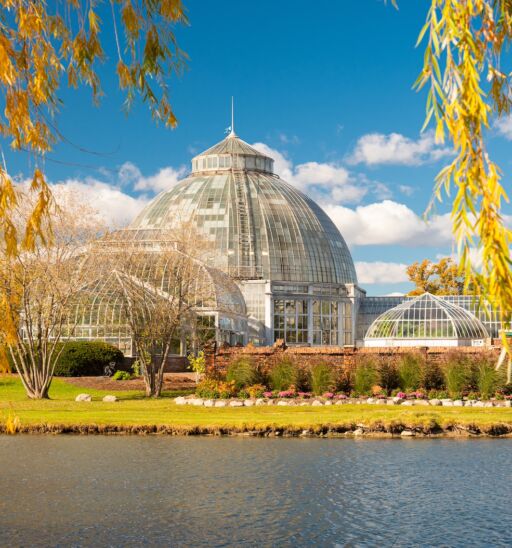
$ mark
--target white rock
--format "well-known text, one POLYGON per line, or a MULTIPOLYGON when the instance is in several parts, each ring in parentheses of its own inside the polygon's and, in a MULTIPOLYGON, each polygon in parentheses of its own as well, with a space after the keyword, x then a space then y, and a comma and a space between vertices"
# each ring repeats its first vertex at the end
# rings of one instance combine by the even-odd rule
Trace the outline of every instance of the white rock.
POLYGON ((187 403, 187 401, 185 397, 182 396, 175 398, 175 400, 174 400, 177 405, 183 405, 187 403))
POLYGON ((393 396, 393 401, 398 404, 402 403, 404 400, 401 398, 395 396, 394 398, 393 396))
POLYGON ((225 407, 227 406, 227 402, 224 400, 216 400, 214 406, 217 407, 225 407))
POLYGON ((277 405, 280 406, 287 406, 289 405, 287 401, 281 400, 282 401, 278 401, 277 405))
POLYGON ((367 397, 366 403, 369 404, 373 404, 375 402, 374 398, 370 397, 368 399, 367 397))
POLYGON ((325 401, 324 405, 327 406, 333 405, 333 402, 330 400, 326 400, 328 401, 325 401))
POLYGON ((410 437, 415 436, 415 433, 413 431, 409 430, 404 430, 401 432, 401 436, 404 437, 410 437))
POLYGON ((442 403, 440 399, 438 399, 434 398, 428 401, 429 405, 434 406, 438 406, 442 405, 442 403))
POLYGON ((359 436, 363 434, 364 432, 362 428, 358 428, 352 433, 356 436, 359 436))
POLYGON ((323 406, 323 403, 322 402, 318 400, 314 400, 311 405, 314 406, 323 406))
POLYGON ((441 400, 444 406, 445 402, 452 402, 454 401, 450 398, 443 398, 445 399, 441 399, 441 400))
POLYGON ((453 406, 459 407, 463 407, 464 406, 464 402, 461 400, 456 400, 453 402, 453 406))
POLYGON ((413 406, 414 404, 414 400, 406 400, 401 403, 402 406, 413 406))
POLYGON ((442 400, 442 406, 449 407, 449 406, 453 406, 453 401, 449 400, 442 400))
POLYGON ((114 395, 107 395, 103 397, 102 401, 105 402, 115 402, 117 401, 117 397, 114 395))
POLYGON ((214 401, 212 400, 205 400, 204 403, 204 407, 208 407, 209 408, 214 407, 214 401))
POLYGON ((91 395, 83 393, 76 396, 75 401, 80 402, 88 402, 92 401, 92 399, 91 395))
POLYGON ((267 405, 271 406, 275 404, 274 400, 270 399, 267 401, 267 405))
POLYGON ((190 400, 190 403, 195 406, 203 406, 204 404, 204 400, 201 398, 197 398, 190 400))
POLYGON ((399 403, 397 400, 396 402, 394 397, 393 399, 391 399, 387 400, 386 404, 389 405, 398 405, 399 403))
POLYGON ((242 401, 236 400, 232 400, 234 401, 230 401, 229 406, 234 407, 243 407, 244 405, 242 401))
POLYGON ((347 400, 339 400, 337 401, 336 401, 335 405, 343 405, 348 402, 345 401, 347 400))
POLYGON ((303 406, 309 406, 311 405, 310 402, 305 401, 303 402, 302 402, 298 405, 303 406))
POLYGON ((490 401, 486 402, 485 401, 484 407, 489 408, 494 407, 494 403, 490 401))
POLYGON ((485 403, 481 401, 476 401, 473 405, 473 407, 484 407, 485 405, 485 403))
POLYGON ((246 399, 244 402, 244 406, 249 407, 251 407, 255 405, 255 401, 251 399, 246 399))
POLYGON ((504 403, 504 407, 512 407, 512 400, 505 400, 504 403))
POLYGON ((255 405, 259 406, 261 405, 265 405, 266 402, 265 401, 263 398, 259 398, 257 399, 256 400, 255 405))
POLYGON ((429 404, 428 400, 421 399, 418 399, 414 400, 414 405, 417 406, 428 406, 429 404))

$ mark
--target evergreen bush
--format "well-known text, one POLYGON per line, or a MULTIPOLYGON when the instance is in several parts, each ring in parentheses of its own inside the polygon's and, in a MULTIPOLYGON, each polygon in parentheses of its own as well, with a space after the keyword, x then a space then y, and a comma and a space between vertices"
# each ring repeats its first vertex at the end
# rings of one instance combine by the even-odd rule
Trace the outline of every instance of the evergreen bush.
POLYGON ((57 376, 69 377, 80 376, 96 376, 103 375, 104 368, 110 363, 114 361, 116 369, 122 365, 124 355, 119 349, 109 344, 102 341, 69 341, 63 344, 65 345, 57 362, 54 374, 57 376))

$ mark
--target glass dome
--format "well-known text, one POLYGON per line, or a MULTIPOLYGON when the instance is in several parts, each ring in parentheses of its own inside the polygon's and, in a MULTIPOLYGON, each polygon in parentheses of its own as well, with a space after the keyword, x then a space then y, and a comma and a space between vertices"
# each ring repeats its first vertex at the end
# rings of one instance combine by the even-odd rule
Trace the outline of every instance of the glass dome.
MULTIPOLYGON (((168 271, 177 266, 167 256, 160 254, 154 240, 148 240, 140 237, 134 242, 133 238, 134 234, 127 230, 121 230, 111 235, 109 240, 97 242, 97 248, 94 252, 94 261, 103 266, 96 280, 81 290, 67 327, 74 339, 91 340, 103 340, 117 346, 127 355, 133 355, 132 336, 128 321, 129 313, 122 287, 118 281, 118 273, 113 265, 112 260, 116 253, 124 253, 124 244, 138 250, 138 258, 128 265, 130 279, 143 290, 162 298, 172 295, 175 289, 171 285, 172 279, 168 271)), ((238 285, 224 273, 195 260, 193 275, 194 284, 186 297, 196 316, 198 329, 218 329, 220 340, 228 340, 223 332, 241 335, 247 330, 246 304, 238 285)), ((234 342, 242 342, 243 338, 234 342)))
POLYGON ((343 284, 357 282, 356 273, 350 252, 342 236, 331 220, 318 205, 301 192, 272 173, 274 161, 232 134, 192 160, 192 173, 181 182, 157 196, 139 215, 129 227, 134 230, 161 229, 173 229, 179 223, 192 222, 198 231, 212 242, 216 255, 213 265, 236 279, 259 279, 281 281, 343 284))
POLYGON ((471 341, 484 339, 490 337, 482 323, 470 312, 461 307, 428 293, 424 293, 416 298, 406 301, 380 315, 370 326, 365 337, 365 346, 392 346, 397 345, 406 346, 410 340, 417 346, 419 341, 425 341, 425 345, 438 346, 461 344, 470 344, 471 341))

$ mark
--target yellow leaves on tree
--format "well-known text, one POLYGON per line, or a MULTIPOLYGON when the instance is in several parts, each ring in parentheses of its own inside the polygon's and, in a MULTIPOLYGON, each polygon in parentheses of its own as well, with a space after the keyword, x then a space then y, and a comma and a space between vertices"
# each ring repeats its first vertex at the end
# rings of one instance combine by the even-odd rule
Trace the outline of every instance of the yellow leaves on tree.
MULTIPOLYGON (((83 2, 76 0, 57 0, 53 2, 42 2, 38 0, 0 0, 0 87, 4 108, 0 115, 0 133, 14 149, 29 152, 39 166, 41 158, 49 152, 61 136, 55 117, 61 104, 59 93, 62 84, 75 88, 83 85, 90 88, 95 102, 101 97, 101 83, 98 71, 99 64, 117 56, 113 66, 117 74, 120 86, 126 93, 126 107, 130 106, 137 94, 148 104, 153 117, 173 128, 177 122, 168 97, 168 76, 182 70, 187 55, 179 48, 174 35, 174 25, 187 22, 181 0, 119 0, 83 2), (105 51, 102 37, 107 32, 114 37, 115 51, 105 51)), ((52 236, 50 218, 52 194, 40 167, 35 169, 29 191, 33 210, 26 218, 26 226, 21 227, 13 221, 13 213, 18 204, 16 185, 9 178, 5 164, 0 169, 0 228, 3 240, 0 249, 5 258, 12 258, 22 252, 34 250, 38 238, 43 245, 51 244, 52 236)), ((1 321, 0 337, 9 337, 9 321, 1 321)), ((0 320, 6 318, 1 299, 11 299, 0 288, 0 320)))
POLYGON ((433 294, 444 295, 460 295, 470 293, 470 288, 465 288, 465 280, 461 275, 459 266, 450 258, 442 258, 438 263, 434 263, 426 259, 420 262, 416 262, 407 267, 406 271, 410 281, 415 285, 414 289, 408 295, 420 295, 426 292, 433 294))
POLYGON ((504 223, 501 211, 503 202, 508 200, 500 180, 501 176, 499 168, 491 159, 486 149, 485 134, 492 118, 509 112, 511 100, 510 75, 500 71, 500 55, 510 44, 512 36, 512 3, 508 0, 432 0, 426 23, 420 34, 418 42, 426 41, 423 70, 416 83, 417 88, 428 88, 426 125, 434 119, 437 140, 441 142, 447 138, 452 142, 455 154, 453 161, 438 174, 435 189, 435 197, 440 200, 444 191, 449 196, 451 188, 455 187, 452 211, 453 229, 461 259, 461 272, 464 276, 466 285, 472 284, 476 293, 494 308, 500 310, 506 323, 510 322, 512 310, 512 281, 510 249, 512 234, 504 223), (470 250, 477 248, 482 256, 481 268, 475 268, 470 261, 470 250))

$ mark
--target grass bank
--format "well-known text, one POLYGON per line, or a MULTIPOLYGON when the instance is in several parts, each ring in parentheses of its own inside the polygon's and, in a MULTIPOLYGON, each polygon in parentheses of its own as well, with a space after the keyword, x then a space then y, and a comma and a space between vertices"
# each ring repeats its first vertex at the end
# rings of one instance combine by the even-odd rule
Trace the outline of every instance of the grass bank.
POLYGON ((75 402, 74 397, 85 390, 60 379, 54 379, 50 393, 51 400, 41 401, 27 400, 20 382, 12 377, 0 378, 0 432, 5 431, 5 424, 9 415, 18 419, 20 432, 83 433, 141 433, 225 435, 229 434, 298 436, 303 435, 333 436, 354 434, 388 436, 400 435, 405 430, 407 434, 419 435, 512 436, 512 408, 463 408, 382 406, 370 405, 346 405, 322 407, 290 407, 262 406, 246 408, 207 408, 188 405, 177 406, 169 396, 156 400, 145 399, 143 393, 135 391, 115 392, 120 401, 113 403, 102 402, 101 398, 108 392, 97 390, 87 390, 93 397, 93 402, 75 402))

